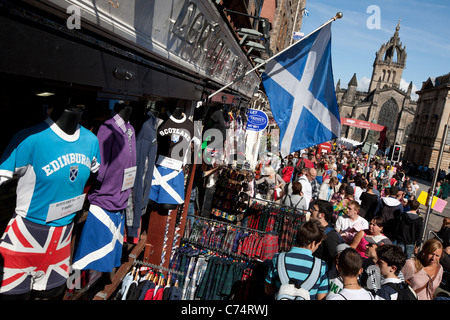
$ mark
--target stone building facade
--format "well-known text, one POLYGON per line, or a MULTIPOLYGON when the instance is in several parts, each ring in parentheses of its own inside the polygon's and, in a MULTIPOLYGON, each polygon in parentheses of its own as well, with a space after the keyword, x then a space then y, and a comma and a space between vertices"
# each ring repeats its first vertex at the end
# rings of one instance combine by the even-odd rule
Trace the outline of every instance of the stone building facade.
MULTIPOLYGON (((270 46, 272 54, 275 54, 289 46, 291 44, 293 31, 300 31, 302 23, 304 10, 306 5, 306 0, 285 0, 277 1, 272 0, 268 1, 265 1, 261 12, 261 16, 268 17, 271 24, 270 39, 270 46)), ((268 55, 263 58, 268 58, 268 55)))
MULTIPOLYGON (((357 91, 358 82, 355 73, 345 89, 340 88, 340 79, 336 87, 336 93, 340 116, 346 118, 350 118, 373 122, 387 127, 386 140, 386 148, 399 143, 404 151, 408 137, 412 129, 412 125, 417 105, 416 101, 411 101, 412 81, 406 91, 400 89, 400 83, 403 71, 406 65, 406 53, 405 48, 400 41, 399 33, 400 25, 398 24, 394 33, 390 40, 381 46, 375 55, 372 75, 368 91, 366 92, 357 91)), ((343 126, 341 136, 347 138, 362 142, 366 141, 368 134, 367 130, 347 126, 343 126)), ((377 142, 378 136, 376 136, 374 142, 377 142)))
MULTIPOLYGON (((421 90, 417 92, 419 96, 417 103, 417 108, 413 123, 413 128, 409 135, 404 154, 405 159, 418 165, 426 166, 436 169, 437 165, 438 157, 444 132, 445 125, 449 124, 450 116, 450 73, 434 78, 429 78, 423 82, 421 90)), ((443 155, 441 160, 440 169, 447 171, 450 165, 450 146, 445 144, 443 155)))

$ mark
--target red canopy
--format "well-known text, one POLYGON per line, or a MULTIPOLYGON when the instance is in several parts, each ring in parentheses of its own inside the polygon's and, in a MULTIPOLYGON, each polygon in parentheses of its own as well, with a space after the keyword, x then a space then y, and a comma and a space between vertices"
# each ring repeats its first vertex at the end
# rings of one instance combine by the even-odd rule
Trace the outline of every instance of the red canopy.
POLYGON ((341 124, 344 125, 354 126, 355 127, 377 131, 382 131, 385 127, 381 125, 366 121, 356 119, 348 118, 341 118, 341 124))

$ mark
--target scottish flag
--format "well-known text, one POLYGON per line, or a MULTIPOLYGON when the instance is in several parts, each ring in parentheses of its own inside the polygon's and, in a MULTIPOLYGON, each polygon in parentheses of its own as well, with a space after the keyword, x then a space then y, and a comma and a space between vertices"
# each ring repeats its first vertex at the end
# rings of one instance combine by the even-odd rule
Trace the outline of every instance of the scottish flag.
POLYGON ((270 105, 273 116, 280 129, 280 136, 281 144, 280 151, 283 158, 290 153, 340 137, 340 119, 334 86, 331 59, 331 24, 328 24, 268 62, 265 67, 265 72, 262 76, 263 83, 270 105))

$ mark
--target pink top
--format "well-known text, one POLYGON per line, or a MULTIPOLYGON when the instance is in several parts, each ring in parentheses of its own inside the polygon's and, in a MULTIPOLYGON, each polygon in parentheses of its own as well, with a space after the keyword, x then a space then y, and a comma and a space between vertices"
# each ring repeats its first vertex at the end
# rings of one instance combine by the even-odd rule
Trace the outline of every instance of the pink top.
POLYGON ((411 258, 406 261, 405 265, 402 269, 402 272, 404 275, 405 280, 409 280, 411 286, 414 290, 418 289, 422 287, 429 282, 426 288, 417 293, 419 300, 432 300, 436 289, 442 281, 443 272, 443 268, 440 264, 438 273, 433 282, 431 282, 431 277, 423 269, 418 272, 416 272, 414 261, 414 258, 411 258))
POLYGON ((389 244, 392 242, 383 234, 382 234, 375 236, 371 236, 367 235, 364 231, 364 235, 356 248, 356 251, 360 254, 362 258, 367 258, 366 252, 366 248, 369 243, 374 243, 378 245, 389 244))
POLYGON ((364 234, 364 235, 356 248, 356 250, 363 258, 367 258, 366 253, 365 255, 366 249, 366 247, 369 243, 366 238, 366 234, 364 234))

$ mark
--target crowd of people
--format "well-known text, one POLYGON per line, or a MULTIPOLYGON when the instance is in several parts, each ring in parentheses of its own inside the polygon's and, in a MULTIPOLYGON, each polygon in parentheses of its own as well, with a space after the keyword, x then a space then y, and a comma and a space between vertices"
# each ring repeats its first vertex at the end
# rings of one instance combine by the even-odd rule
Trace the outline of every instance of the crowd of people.
MULTIPOLYGON (((436 231, 436 236, 423 242, 424 217, 417 199, 420 192, 419 183, 409 174, 411 167, 401 163, 392 164, 385 157, 375 156, 368 161, 368 156, 360 151, 345 149, 319 154, 313 147, 282 159, 275 157, 265 162, 255 181, 256 196, 307 212, 307 221, 299 228, 295 245, 288 253, 274 255, 266 279, 266 294, 278 297, 336 300, 406 300, 417 299, 421 300, 450 299, 449 272, 450 268, 450 218, 444 218, 442 228, 436 231), (257 186, 266 180, 271 187, 262 195, 257 186), (314 277, 315 283, 307 290, 303 287, 314 277), (288 282, 281 275, 285 272, 288 282), (318 262, 321 267, 314 267, 318 262)), ((438 188, 448 183, 445 175, 438 188)))

